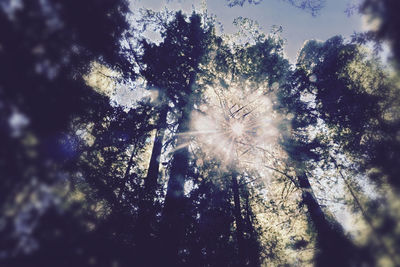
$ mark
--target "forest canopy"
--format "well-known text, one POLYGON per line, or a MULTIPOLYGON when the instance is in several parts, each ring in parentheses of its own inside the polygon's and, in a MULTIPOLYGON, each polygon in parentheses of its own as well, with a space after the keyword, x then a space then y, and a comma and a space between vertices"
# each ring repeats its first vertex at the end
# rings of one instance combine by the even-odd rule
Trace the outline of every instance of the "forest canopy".
MULTIPOLYGON (((6 1, 0 4, 0 266, 155 266, 400 266, 400 90, 398 21, 393 13, 398 4, 393 1, 362 1, 352 9, 381 21, 377 28, 354 34, 352 39, 334 35, 324 41, 308 40, 299 51, 295 64, 285 56, 285 40, 281 37, 282 27, 274 26, 271 31, 264 31, 257 22, 243 15, 234 20, 235 33, 229 34, 220 31, 218 18, 207 11, 207 7, 190 12, 168 10, 132 9, 130 2, 123 0, 47 0, 6 1), (392 57, 383 63, 378 52, 382 44, 390 46, 392 57)), ((304 1, 286 0, 286 4, 316 17, 326 1, 310 0, 304 1)), ((226 9, 261 3, 260 1, 225 1, 226 9)))

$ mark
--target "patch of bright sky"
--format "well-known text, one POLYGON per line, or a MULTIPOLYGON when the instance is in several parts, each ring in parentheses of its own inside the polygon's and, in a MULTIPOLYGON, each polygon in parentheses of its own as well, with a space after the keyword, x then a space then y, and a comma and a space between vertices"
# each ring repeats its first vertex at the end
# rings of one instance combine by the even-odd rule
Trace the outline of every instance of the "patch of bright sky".
MULTIPOLYGON (((287 40, 285 52, 291 63, 295 63, 298 51, 302 48, 304 42, 311 39, 315 39, 324 41, 336 35, 341 35, 348 39, 356 30, 358 32, 363 30, 363 21, 361 16, 356 11, 352 16, 348 16, 345 12, 349 4, 353 2, 352 0, 326 0, 325 6, 315 18, 308 12, 295 7, 284 1, 280 0, 265 0, 257 5, 247 3, 241 6, 229 8, 225 0, 206 0, 208 13, 213 14, 217 16, 217 20, 221 22, 225 33, 235 33, 235 28, 232 23, 234 19, 240 16, 249 18, 257 21, 267 34, 275 24, 283 27, 282 37, 287 40)), ((186 12, 191 12, 193 8, 200 9, 202 0, 195 0, 131 0, 131 9, 143 7, 155 10, 161 10, 166 7, 171 10, 182 10, 186 12)))

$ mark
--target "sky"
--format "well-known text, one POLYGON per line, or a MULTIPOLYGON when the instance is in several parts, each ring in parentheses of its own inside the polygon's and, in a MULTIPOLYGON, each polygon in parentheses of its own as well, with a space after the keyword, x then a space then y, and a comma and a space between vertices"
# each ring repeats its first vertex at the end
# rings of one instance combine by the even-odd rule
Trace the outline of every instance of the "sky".
MULTIPOLYGON (((222 23, 225 33, 233 33, 235 29, 232 23, 234 19, 240 16, 252 19, 257 21, 267 34, 273 25, 283 26, 283 31, 281 35, 286 41, 285 52, 291 63, 295 63, 298 52, 306 40, 315 39, 324 41, 336 35, 341 35, 348 39, 356 31, 361 31, 363 28, 363 19, 360 15, 356 13, 349 17, 345 12, 348 5, 355 1, 353 0, 326 0, 324 8, 314 18, 309 12, 297 8, 282 0, 264 0, 260 4, 256 5, 245 3, 242 8, 240 6, 229 8, 225 0, 206 0, 207 8, 208 12, 217 16, 217 20, 222 23)), ((181 9, 187 12, 193 11, 193 6, 197 8, 201 6, 202 0, 131 0, 131 7, 136 8, 141 7, 150 8, 154 10, 161 10, 165 7, 175 10, 181 9)))

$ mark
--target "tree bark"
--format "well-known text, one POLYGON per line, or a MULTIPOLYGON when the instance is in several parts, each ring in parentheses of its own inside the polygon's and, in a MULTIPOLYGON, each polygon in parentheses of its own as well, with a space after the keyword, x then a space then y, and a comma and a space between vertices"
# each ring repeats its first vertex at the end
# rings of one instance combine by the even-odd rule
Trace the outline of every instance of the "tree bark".
POLYGON ((240 196, 239 187, 237 179, 237 174, 234 170, 232 173, 232 188, 234 200, 234 212, 236 227, 236 234, 238 245, 238 253, 239 261, 238 259, 239 266, 245 266, 246 259, 245 258, 246 253, 245 252, 245 246, 243 230, 243 220, 241 212, 240 196))
POLYGON ((158 118, 156 131, 153 144, 152 152, 146 177, 144 183, 144 188, 140 195, 138 210, 138 217, 135 231, 136 235, 137 257, 140 264, 144 266, 149 265, 154 265, 152 257, 150 253, 154 246, 154 242, 151 237, 152 227, 152 223, 155 218, 154 201, 156 193, 160 168, 160 161, 165 131, 167 124, 168 105, 164 103, 160 110, 159 118, 158 118))
POLYGON ((181 117, 178 122, 177 139, 176 148, 173 154, 173 156, 164 207, 163 211, 161 235, 161 250, 163 261, 161 266, 178 266, 178 261, 179 246, 184 234, 184 211, 185 207, 184 190, 184 185, 189 166, 189 153, 188 146, 190 139, 190 136, 184 134, 189 131, 191 116, 191 112, 193 108, 193 103, 190 98, 183 109, 181 117))
POLYGON ((340 224, 332 218, 328 220, 326 215, 322 209, 315 196, 307 176, 304 171, 300 171, 297 175, 298 183, 302 191, 302 200, 308 210, 308 215, 314 226, 317 236, 317 243, 319 250, 316 256, 316 266, 353 266, 358 260, 358 253, 353 245, 346 237, 340 224))
POLYGON ((156 133, 154 139, 154 143, 148 170, 144 185, 146 193, 150 193, 155 190, 159 174, 159 170, 161 154, 163 142, 165 131, 167 125, 167 121, 168 107, 166 103, 160 110, 160 115, 158 120, 156 133))

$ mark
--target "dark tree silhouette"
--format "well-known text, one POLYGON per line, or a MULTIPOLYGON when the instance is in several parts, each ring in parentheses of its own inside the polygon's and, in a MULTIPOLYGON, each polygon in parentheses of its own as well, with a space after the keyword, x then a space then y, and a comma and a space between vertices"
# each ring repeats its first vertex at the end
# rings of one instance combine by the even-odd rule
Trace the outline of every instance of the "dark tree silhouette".
MULTIPOLYGON (((130 71, 126 61, 119 54, 119 36, 128 26, 124 16, 128 10, 127 5, 124 1, 87 1, 83 3, 79 1, 21 1, 21 5, 13 8, 10 1, 2 1, 0 8, 0 69, 1 73, 0 82, 0 139, 0 170, 2 181, 0 197, 2 218, 7 226, 1 230, 2 234, 1 247, 9 255, 15 256, 27 247, 17 245, 19 237, 15 225, 22 208, 43 184, 52 184, 60 180, 71 165, 69 163, 79 157, 78 140, 67 132, 73 119, 82 115, 96 117, 98 111, 110 102, 106 98, 101 96, 86 85, 82 77, 90 68, 91 61, 96 60, 126 73, 130 71), (25 196, 20 204, 15 203, 15 197, 20 194, 25 196), (14 210, 16 215, 7 216, 7 210, 14 210)), ((36 215, 32 212, 31 220, 36 221, 36 215)))
MULTIPOLYGON (((304 70, 314 78, 305 79, 308 88, 313 88, 316 99, 316 112, 332 130, 330 137, 339 148, 339 153, 346 153, 359 166, 357 171, 362 172, 374 169, 369 178, 381 187, 387 180, 397 193, 398 187, 398 181, 396 173, 398 172, 398 160, 396 156, 398 149, 398 141, 394 137, 393 132, 398 130, 398 117, 391 112, 397 105, 397 88, 389 79, 387 74, 378 63, 368 59, 359 47, 353 44, 346 44, 341 37, 335 37, 323 43, 311 42, 305 47, 300 55, 300 69, 304 70)), ((386 246, 385 242, 379 241, 388 255, 396 262, 393 250, 396 246, 386 246)), ((337 161, 332 157, 333 150, 331 144, 322 150, 331 150, 330 155, 326 160, 332 162, 338 168, 337 161)), ((378 240, 382 234, 371 222, 370 225, 378 240)), ((373 213, 369 215, 364 212, 363 216, 368 221, 373 213)), ((363 209, 353 192, 353 197, 358 204, 359 208, 363 209)), ((387 215, 382 217, 392 221, 387 215)), ((324 153, 329 156, 329 151, 324 153)))
POLYGON ((393 55, 395 60, 395 64, 397 68, 400 61, 400 37, 397 29, 400 25, 400 21, 395 11, 400 8, 400 4, 395 0, 385 0, 381 1, 375 0, 364 0, 357 6, 352 7, 347 11, 351 14, 354 9, 358 9, 359 13, 367 16, 368 20, 374 24, 376 28, 363 32, 353 34, 353 41, 362 44, 372 41, 374 43, 376 52, 377 51, 381 50, 383 42, 385 42, 391 46, 393 55))

